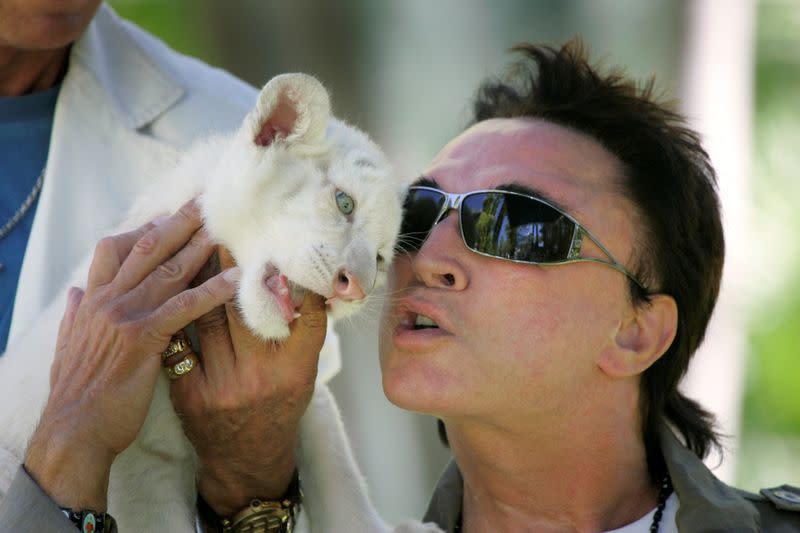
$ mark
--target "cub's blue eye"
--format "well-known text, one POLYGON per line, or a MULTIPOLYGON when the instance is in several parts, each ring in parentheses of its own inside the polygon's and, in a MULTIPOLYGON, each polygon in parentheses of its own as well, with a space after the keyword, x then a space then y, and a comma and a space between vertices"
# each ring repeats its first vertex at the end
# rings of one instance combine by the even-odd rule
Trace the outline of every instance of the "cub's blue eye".
POLYGON ((350 215, 353 211, 355 205, 352 197, 346 193, 342 191, 338 190, 335 194, 336 201, 338 209, 345 215, 350 215))

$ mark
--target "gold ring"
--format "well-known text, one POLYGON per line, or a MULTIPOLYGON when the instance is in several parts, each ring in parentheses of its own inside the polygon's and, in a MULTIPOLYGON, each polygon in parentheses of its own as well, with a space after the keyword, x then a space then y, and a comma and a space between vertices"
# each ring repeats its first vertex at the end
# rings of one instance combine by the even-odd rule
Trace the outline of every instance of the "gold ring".
POLYGON ((190 352, 179 362, 165 367, 166 373, 171 380, 175 380, 187 374, 197 367, 199 361, 197 357, 194 353, 190 352))
POLYGON ((170 357, 190 351, 191 347, 188 341, 184 336, 182 332, 180 332, 172 337, 166 349, 162 353, 162 361, 166 361, 170 357))

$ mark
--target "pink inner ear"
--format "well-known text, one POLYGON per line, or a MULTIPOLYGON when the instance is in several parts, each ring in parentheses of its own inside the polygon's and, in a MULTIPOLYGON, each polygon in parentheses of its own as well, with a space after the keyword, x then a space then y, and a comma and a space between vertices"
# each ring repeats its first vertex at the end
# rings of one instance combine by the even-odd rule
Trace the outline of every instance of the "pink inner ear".
POLYGON ((294 102, 283 92, 279 98, 278 102, 270 114, 262 125, 260 130, 254 139, 256 145, 265 147, 268 146, 278 139, 288 137, 294 129, 298 116, 294 102))

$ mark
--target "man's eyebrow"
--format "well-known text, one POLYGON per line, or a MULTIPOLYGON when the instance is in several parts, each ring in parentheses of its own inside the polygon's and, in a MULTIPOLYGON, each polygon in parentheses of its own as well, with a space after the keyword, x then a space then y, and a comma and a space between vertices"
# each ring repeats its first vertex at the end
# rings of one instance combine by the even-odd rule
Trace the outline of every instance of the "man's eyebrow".
MULTIPOLYGON (((565 212, 570 212, 562 204, 537 189, 515 182, 509 182, 493 187, 493 189, 519 193, 535 197, 543 200, 557 208, 565 212)), ((419 186, 435 188, 441 190, 441 188, 434 178, 423 175, 413 182, 411 186, 419 186)))
POLYGON ((420 186, 429 187, 433 188, 440 189, 440 188, 436 180, 430 177, 422 175, 410 185, 412 186, 420 186))
POLYGON ((494 188, 498 190, 502 190, 524 194, 538 198, 543 200, 555 207, 565 212, 570 212, 564 206, 549 196, 537 189, 515 182, 508 182, 495 187, 494 188))

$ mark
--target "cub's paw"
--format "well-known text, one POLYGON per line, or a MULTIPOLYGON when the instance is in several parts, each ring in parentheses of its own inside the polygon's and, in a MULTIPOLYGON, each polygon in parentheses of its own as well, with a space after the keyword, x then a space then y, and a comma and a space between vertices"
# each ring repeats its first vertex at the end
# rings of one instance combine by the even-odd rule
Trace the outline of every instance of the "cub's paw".
POLYGON ((253 333, 264 339, 282 339, 289 336, 289 323, 296 318, 297 309, 302 302, 302 293, 294 289, 286 278, 276 270, 268 268, 266 272, 255 275, 243 274, 237 294, 240 311, 246 324, 253 333))

